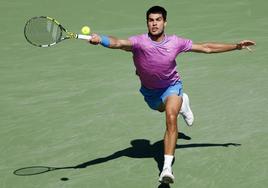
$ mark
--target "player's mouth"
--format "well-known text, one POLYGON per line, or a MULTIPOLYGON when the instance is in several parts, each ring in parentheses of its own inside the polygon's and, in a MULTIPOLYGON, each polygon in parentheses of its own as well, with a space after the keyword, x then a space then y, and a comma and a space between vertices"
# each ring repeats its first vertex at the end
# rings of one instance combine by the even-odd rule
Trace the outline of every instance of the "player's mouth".
POLYGON ((155 32, 159 29, 157 27, 153 27, 152 30, 154 32, 155 32))

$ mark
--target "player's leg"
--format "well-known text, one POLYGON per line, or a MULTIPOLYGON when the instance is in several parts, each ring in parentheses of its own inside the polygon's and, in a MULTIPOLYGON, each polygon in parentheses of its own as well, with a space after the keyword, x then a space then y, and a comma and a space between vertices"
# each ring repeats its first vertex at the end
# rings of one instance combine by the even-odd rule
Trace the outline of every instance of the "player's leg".
POLYGON ((180 82, 179 80, 176 84, 172 85, 166 89, 162 95, 161 96, 162 102, 161 106, 159 101, 158 105, 159 103, 158 111, 163 112, 165 109, 165 105, 166 97, 171 95, 175 95, 182 96, 183 100, 181 108, 180 113, 184 119, 187 125, 190 126, 192 125, 194 121, 194 117, 192 111, 190 107, 190 103, 188 95, 185 93, 183 93, 183 88, 181 80, 180 82))
MULTIPOLYGON (((194 116, 192 111, 190 107, 190 101, 188 95, 185 93, 183 93, 183 97, 182 95, 183 101, 181 107, 180 113, 182 116, 184 120, 188 126, 192 126, 194 121, 194 116)), ((164 112, 165 110, 165 104, 162 102, 159 106, 157 110, 160 112, 164 112)))
MULTIPOLYGON (((165 105, 162 101, 161 104, 158 106, 157 111, 162 112, 166 111, 165 110, 165 105)), ((161 99, 160 98, 160 100, 161 100, 161 99)))
POLYGON ((166 121, 166 130, 164 138, 164 142, 165 148, 164 153, 168 155, 174 155, 176 145, 177 141, 178 132, 177 121, 177 117, 179 113, 182 103, 182 98, 181 96, 173 95, 168 97, 167 96, 165 109, 166 121))
POLYGON ((159 181, 163 183, 173 183, 174 181, 174 177, 172 173, 172 167, 171 167, 173 159, 174 159, 174 155, 177 142, 178 132, 177 117, 179 113, 182 103, 182 97, 177 95, 171 95, 166 98, 165 110, 166 118, 166 131, 164 137, 164 155, 165 153, 164 160, 164 166, 159 178, 159 181))

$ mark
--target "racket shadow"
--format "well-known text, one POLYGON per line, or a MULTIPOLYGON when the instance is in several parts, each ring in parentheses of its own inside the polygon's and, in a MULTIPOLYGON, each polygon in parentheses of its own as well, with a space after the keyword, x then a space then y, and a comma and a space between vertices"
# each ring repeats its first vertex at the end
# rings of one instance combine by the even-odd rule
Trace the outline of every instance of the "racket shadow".
MULTIPOLYGON (((157 142, 154 146, 150 146, 150 141, 148 140, 142 139, 139 139, 131 141, 132 147, 116 152, 113 154, 106 157, 100 158, 86 162, 79 164, 75 166, 61 167, 36 166, 32 166, 20 168, 14 171, 13 174, 19 176, 28 176, 37 175, 57 170, 72 169, 78 169, 85 168, 89 166, 98 164, 110 161, 111 160, 119 158, 123 156, 126 156, 134 158, 147 158, 152 157, 156 159, 156 160, 160 159, 161 153, 157 154, 156 154, 155 150, 160 150, 162 141, 157 142), (155 158, 154 155, 158 155, 155 158)), ((182 133, 179 133, 179 136, 181 139, 190 140, 191 138, 182 133)))
POLYGON ((31 166, 29 167, 25 167, 18 169, 13 172, 14 175, 21 176, 27 176, 36 175, 44 173, 51 171, 59 170, 64 169, 69 169, 74 167, 56 167, 40 166, 31 166))

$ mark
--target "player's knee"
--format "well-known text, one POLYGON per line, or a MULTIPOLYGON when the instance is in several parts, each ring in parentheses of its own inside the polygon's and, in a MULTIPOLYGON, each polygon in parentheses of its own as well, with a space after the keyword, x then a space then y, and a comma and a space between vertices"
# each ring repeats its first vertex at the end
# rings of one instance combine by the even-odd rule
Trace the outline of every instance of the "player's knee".
POLYGON ((177 115, 172 113, 168 114, 166 114, 166 118, 167 122, 171 123, 172 124, 176 123, 177 121, 177 115))
POLYGON ((172 131, 172 132, 177 130, 177 115, 174 113, 167 113, 166 116, 166 124, 168 131, 172 131))

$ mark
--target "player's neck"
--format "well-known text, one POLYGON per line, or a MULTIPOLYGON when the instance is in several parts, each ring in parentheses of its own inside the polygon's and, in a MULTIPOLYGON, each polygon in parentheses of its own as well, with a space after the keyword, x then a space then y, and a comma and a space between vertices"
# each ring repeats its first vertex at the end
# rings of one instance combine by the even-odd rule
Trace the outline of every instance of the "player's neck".
POLYGON ((153 35, 150 33, 148 33, 148 35, 152 41, 156 42, 160 42, 164 40, 165 36, 164 32, 158 35, 153 35))

